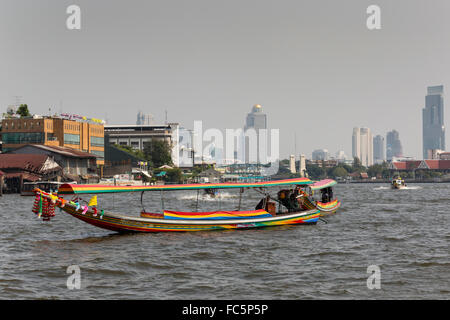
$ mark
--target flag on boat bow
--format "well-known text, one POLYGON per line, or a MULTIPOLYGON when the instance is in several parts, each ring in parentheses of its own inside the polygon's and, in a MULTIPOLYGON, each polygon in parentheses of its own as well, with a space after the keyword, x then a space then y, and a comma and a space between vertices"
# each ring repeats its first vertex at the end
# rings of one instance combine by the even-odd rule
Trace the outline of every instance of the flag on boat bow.
POLYGON ((96 195, 92 197, 89 201, 88 206, 97 206, 97 195, 96 195))

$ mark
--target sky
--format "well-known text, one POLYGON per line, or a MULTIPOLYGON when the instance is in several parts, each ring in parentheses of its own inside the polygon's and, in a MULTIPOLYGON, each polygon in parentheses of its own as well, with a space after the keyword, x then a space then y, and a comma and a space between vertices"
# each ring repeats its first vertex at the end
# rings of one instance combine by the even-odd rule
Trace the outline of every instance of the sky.
MULTIPOLYGON (((369 127, 374 134, 384 135, 393 128, 399 131, 405 155, 422 158, 422 114, 427 86, 444 84, 444 107, 450 87, 450 0, 310 0, 276 1, 254 0, 166 0, 162 1, 64 0, 0 0, 0 113, 18 100, 28 105, 32 113, 43 114, 64 112, 104 119, 110 124, 135 124, 138 110, 152 114, 158 123, 164 123, 166 110, 169 122, 177 122, 192 129, 195 120, 203 120, 203 128, 233 129, 243 127, 246 115, 254 104, 260 104, 267 115, 269 128, 280 129, 280 154, 283 159, 294 153, 311 155, 312 150, 326 148, 333 154, 340 149, 351 157, 353 127, 369 127), (73 3, 81 7, 81 30, 68 30, 66 8, 73 3), (381 7, 381 30, 369 30, 366 25, 368 6, 373 4, 381 7)), ((445 110, 445 123, 448 127, 450 111, 445 110)), ((447 127, 447 150, 450 139, 447 127)))

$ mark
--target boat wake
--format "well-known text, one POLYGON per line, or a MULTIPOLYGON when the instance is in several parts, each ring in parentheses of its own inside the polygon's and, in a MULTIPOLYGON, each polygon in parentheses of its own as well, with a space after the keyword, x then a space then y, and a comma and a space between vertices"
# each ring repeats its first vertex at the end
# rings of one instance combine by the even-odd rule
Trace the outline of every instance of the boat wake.
MULTIPOLYGON (((418 186, 407 186, 405 187, 397 190, 415 190, 422 189, 422 187, 418 186)), ((391 187, 383 186, 379 187, 374 188, 374 190, 386 190, 391 189, 391 187)))
POLYGON ((422 187, 418 186, 407 186, 403 189, 406 190, 413 190, 422 189, 422 187))

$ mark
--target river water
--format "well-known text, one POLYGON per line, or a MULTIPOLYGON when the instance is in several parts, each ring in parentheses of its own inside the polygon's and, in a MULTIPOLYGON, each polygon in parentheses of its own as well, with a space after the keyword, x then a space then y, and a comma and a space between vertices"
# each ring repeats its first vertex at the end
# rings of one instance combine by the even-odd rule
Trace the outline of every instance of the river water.
MULTIPOLYGON (((40 221, 31 211, 33 198, 10 195, 0 196, 0 259, 0 299, 450 299, 449 224, 450 184, 415 184, 404 190, 390 190, 385 184, 338 184, 334 193, 342 202, 341 211, 312 226, 285 226, 253 230, 221 231, 190 233, 121 234, 97 228, 56 210, 56 217, 49 222, 40 221), (380 289, 368 289, 368 267, 375 265, 380 269, 380 289), (72 274, 67 272, 68 266, 78 266, 81 288, 70 290, 66 283, 72 274)), ((138 216, 140 208, 140 194, 99 195, 99 207, 138 216)), ((165 209, 195 210, 197 195, 195 191, 181 192, 166 194, 164 205, 165 209)), ((220 195, 220 201, 213 201, 200 195, 200 210, 236 209, 239 199, 236 193, 225 192, 220 195)), ((146 193, 144 201, 147 211, 159 210, 161 203, 159 193, 146 193)), ((245 192, 244 205, 255 206, 261 196, 253 192, 245 192)))

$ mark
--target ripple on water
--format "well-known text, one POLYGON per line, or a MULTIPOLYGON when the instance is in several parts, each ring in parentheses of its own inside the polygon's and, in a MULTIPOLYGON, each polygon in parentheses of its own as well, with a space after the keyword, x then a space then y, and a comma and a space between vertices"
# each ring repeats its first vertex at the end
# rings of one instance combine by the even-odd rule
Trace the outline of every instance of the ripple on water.
MULTIPOLYGON (((8 195, 2 197, 1 215, 5 218, 0 228, 0 298, 9 299, 247 299, 448 299, 450 295, 448 288, 449 270, 448 243, 450 236, 448 229, 449 184, 425 184, 397 192, 384 185, 364 184, 339 184, 334 192, 343 203, 340 211, 313 226, 286 226, 256 230, 167 234, 131 234, 121 235, 93 227, 60 212, 50 223, 43 223, 30 212, 33 198, 8 195), (381 266, 382 290, 376 292, 367 289, 367 267, 374 264, 381 266), (79 265, 81 272, 82 289, 77 292, 66 288, 68 265, 79 265)), ((107 209, 117 211, 121 208, 138 213, 139 194, 131 194, 126 196, 109 195, 99 196, 99 203, 107 209)), ((166 204, 173 204, 175 210, 188 207, 196 196, 183 191, 168 197, 166 204)), ((230 192, 222 194, 221 209, 234 209, 238 196, 230 192)), ((159 195, 149 194, 144 197, 150 210, 159 210, 159 195)), ((214 202, 208 197, 200 197, 200 210, 215 210, 214 202)), ((248 193, 242 204, 251 208, 259 201, 260 195, 248 193)))

